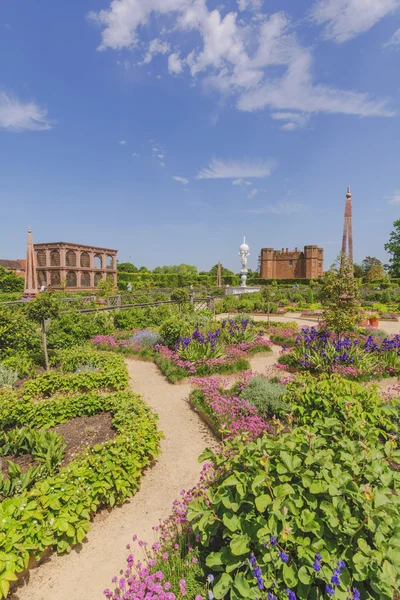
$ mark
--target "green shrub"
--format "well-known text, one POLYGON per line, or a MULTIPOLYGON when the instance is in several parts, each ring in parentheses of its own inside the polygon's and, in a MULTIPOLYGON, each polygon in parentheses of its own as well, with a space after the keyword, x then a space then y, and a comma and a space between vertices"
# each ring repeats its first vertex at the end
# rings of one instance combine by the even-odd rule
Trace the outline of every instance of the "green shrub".
POLYGON ((23 292, 24 288, 24 278, 16 275, 15 273, 4 268, 0 266, 0 292, 7 292, 5 293, 14 292, 23 292))
POLYGON ((206 565, 215 575, 213 594, 217 600, 228 597, 238 600, 261 597, 249 558, 259 566, 263 587, 279 598, 287 597, 285 590, 291 589, 299 600, 326 598, 326 585, 332 585, 331 576, 339 561, 345 561, 347 567, 341 569, 340 585, 335 586, 334 597, 345 600, 349 597, 348 587, 359 589, 362 599, 391 600, 400 583, 399 537, 400 527, 400 474, 389 467, 390 460, 400 459, 400 454, 393 441, 378 446, 375 437, 364 436, 359 432, 360 439, 352 439, 343 434, 343 424, 337 419, 315 420, 314 426, 301 427, 278 437, 265 436, 253 442, 238 440, 228 442, 223 452, 215 455, 210 451, 202 454, 202 459, 211 460, 218 474, 204 498, 189 504, 188 518, 191 522, 194 534, 200 537, 200 553, 206 553, 206 565), (318 555, 320 570, 312 568, 318 555))
POLYGON ((33 357, 33 355, 26 352, 17 352, 9 357, 4 359, 1 364, 6 368, 17 372, 19 377, 22 378, 34 375, 36 370, 36 363, 33 357))
POLYGON ((99 313, 91 313, 87 314, 74 312, 60 315, 58 318, 51 321, 47 334, 48 347, 52 349, 59 349, 70 348, 74 346, 79 345, 97 335, 106 335, 112 333, 113 329, 112 317, 103 312, 99 313))
POLYGON ((27 381, 22 388, 22 393, 28 397, 35 397, 40 395, 48 397, 58 392, 83 392, 97 389, 120 390, 127 386, 129 379, 125 363, 122 356, 108 352, 102 352, 91 350, 87 348, 79 348, 68 350, 58 351, 52 358, 52 365, 59 368, 39 375, 34 379, 27 381), (95 367, 98 371, 83 371, 82 366, 88 364, 95 367))
POLYGON ((176 314, 177 310, 177 306, 165 305, 159 305, 161 306, 154 307, 125 309, 115 313, 114 316, 114 323, 116 328, 120 330, 138 329, 142 329, 160 326, 165 320, 176 314))
POLYGON ((11 355, 17 351, 31 351, 40 352, 40 336, 36 324, 28 320, 21 310, 4 309, 0 308, 0 359, 11 355))
POLYGON ((18 372, 15 370, 6 367, 4 364, 0 363, 0 388, 8 387, 12 388, 18 379, 18 372))
POLYGON ((182 337, 186 332, 191 334, 193 329, 188 322, 183 319, 177 316, 169 319, 164 322, 161 326, 159 330, 160 336, 163 344, 167 346, 172 349, 178 342, 180 337, 182 337))
POLYGON ((374 430, 376 436, 381 435, 387 437, 387 433, 393 431, 396 412, 394 405, 395 401, 391 404, 383 404, 377 386, 366 387, 360 383, 346 379, 338 375, 321 375, 318 380, 308 373, 297 376, 295 380, 288 384, 285 399, 292 407, 294 418, 299 425, 312 426, 315 420, 327 417, 340 419, 343 424, 345 434, 357 436, 361 430, 368 428, 374 430))
POLYGON ((187 290, 182 288, 179 288, 172 291, 171 296, 171 300, 179 304, 184 304, 188 302, 189 300, 189 295, 187 290))
POLYGON ((246 386, 240 394, 240 398, 253 405, 262 416, 275 417, 273 416, 282 417, 290 412, 290 405, 283 400, 286 390, 285 386, 275 383, 271 383, 264 376, 259 376, 253 378, 246 386))
POLYGON ((89 529, 92 515, 101 508, 121 504, 138 490, 143 470, 158 453, 160 436, 156 424, 156 417, 137 395, 127 392, 122 392, 111 395, 93 393, 83 396, 63 397, 38 403, 27 400, 18 400, 19 411, 15 407, 15 398, 12 393, 7 395, 0 394, 0 412, 2 424, 17 426, 29 423, 31 427, 42 426, 49 427, 58 422, 63 422, 75 417, 106 412, 112 413, 112 423, 117 432, 116 438, 88 449, 84 457, 72 462, 57 474, 40 481, 31 489, 23 492, 17 497, 5 499, 0 506, 0 520, 2 527, 0 534, 0 551, 5 558, 0 567, 0 595, 7 595, 10 581, 16 579, 15 574, 27 568, 31 557, 38 559, 46 548, 55 547, 58 552, 68 551, 75 545, 83 541, 89 529))

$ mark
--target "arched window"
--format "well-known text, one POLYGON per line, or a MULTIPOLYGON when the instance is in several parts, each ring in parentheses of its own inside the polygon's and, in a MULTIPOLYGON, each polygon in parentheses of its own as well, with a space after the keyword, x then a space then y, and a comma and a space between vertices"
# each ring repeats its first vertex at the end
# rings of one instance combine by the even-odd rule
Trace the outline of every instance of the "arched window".
POLYGON ((94 256, 93 265, 95 269, 101 269, 102 267, 102 259, 101 255, 97 254, 94 256))
POLYGON ((97 287, 102 278, 102 273, 95 273, 94 278, 94 285, 97 287))
POLYGON ((66 278, 66 287, 77 287, 77 277, 76 272, 71 271, 67 273, 66 278))
POLYGON ((60 273, 59 271, 51 271, 50 278, 51 276, 51 285, 54 286, 59 286, 61 282, 61 278, 60 273))
POLYGON ((112 281, 114 280, 114 277, 112 273, 107 273, 106 278, 107 280, 112 281))
POLYGON ((50 266, 60 266, 60 254, 58 250, 52 250, 50 253, 50 266))
POLYGON ((37 265, 40 267, 48 266, 46 264, 46 251, 44 250, 38 250, 37 253, 37 265))
POLYGON ((38 284, 41 288, 42 285, 46 286, 47 284, 47 272, 45 271, 38 271, 37 274, 38 280, 38 284))
POLYGON ((107 255, 106 258, 106 269, 113 269, 114 267, 114 260, 113 256, 109 255, 107 255))
POLYGON ((90 268, 90 257, 88 252, 81 252, 80 259, 80 266, 84 268, 90 268))
POLYGON ((76 252, 72 250, 67 250, 66 255, 66 266, 71 267, 75 267, 76 265, 76 252))
POLYGON ((80 287, 85 288, 91 287, 90 286, 90 274, 87 272, 82 272, 80 278, 80 287))

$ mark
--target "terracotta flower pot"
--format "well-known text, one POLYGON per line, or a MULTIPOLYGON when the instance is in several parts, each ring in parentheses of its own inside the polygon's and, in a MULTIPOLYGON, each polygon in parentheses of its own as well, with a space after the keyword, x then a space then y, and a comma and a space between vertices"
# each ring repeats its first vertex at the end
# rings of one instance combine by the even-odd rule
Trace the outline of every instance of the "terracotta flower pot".
POLYGON ((364 319, 361 323, 361 327, 367 327, 369 324, 369 319, 364 319))
POLYGON ((379 325, 379 319, 375 318, 370 318, 369 321, 370 326, 374 327, 378 327, 379 325))

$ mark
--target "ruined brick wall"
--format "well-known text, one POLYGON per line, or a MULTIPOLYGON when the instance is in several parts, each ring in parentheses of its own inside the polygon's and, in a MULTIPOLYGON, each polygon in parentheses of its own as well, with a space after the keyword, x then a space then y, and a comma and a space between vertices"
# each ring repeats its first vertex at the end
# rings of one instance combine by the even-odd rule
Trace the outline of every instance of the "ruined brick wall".
POLYGON ((299 251, 298 248, 290 252, 288 248, 276 251, 272 248, 263 248, 261 251, 261 278, 266 279, 291 279, 304 278, 311 279, 318 278, 323 276, 323 264, 324 250, 315 245, 304 246, 304 251, 299 251))

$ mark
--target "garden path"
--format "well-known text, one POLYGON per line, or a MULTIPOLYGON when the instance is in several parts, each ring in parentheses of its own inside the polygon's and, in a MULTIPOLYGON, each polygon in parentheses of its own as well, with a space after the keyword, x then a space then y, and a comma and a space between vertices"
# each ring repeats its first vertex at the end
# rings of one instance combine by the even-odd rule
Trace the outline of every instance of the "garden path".
MULTIPOLYGON (((127 360, 132 389, 143 397, 145 401, 159 416, 159 427, 164 435, 161 445, 161 454, 154 466, 145 473, 140 490, 130 501, 110 511, 104 511, 95 517, 85 543, 76 551, 60 556, 54 554, 38 568, 30 571, 28 585, 14 590, 13 600, 66 600, 101 600, 103 588, 110 587, 112 577, 119 574, 125 564, 127 553, 125 547, 135 532, 141 540, 153 541, 152 526, 170 514, 173 501, 179 497, 180 489, 189 489, 197 483, 201 468, 197 458, 206 447, 216 446, 216 442, 209 429, 191 409, 186 401, 191 389, 191 384, 173 385, 167 382, 154 363, 131 360, 127 360)), ((252 369, 261 373, 276 361, 280 348, 275 345, 270 355, 251 358, 252 369)))

